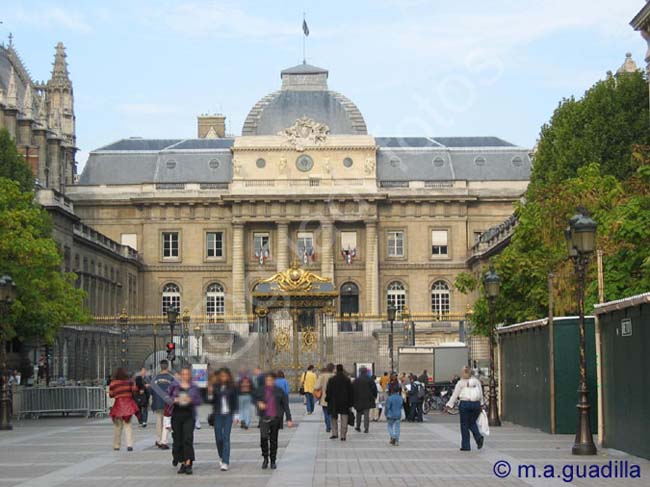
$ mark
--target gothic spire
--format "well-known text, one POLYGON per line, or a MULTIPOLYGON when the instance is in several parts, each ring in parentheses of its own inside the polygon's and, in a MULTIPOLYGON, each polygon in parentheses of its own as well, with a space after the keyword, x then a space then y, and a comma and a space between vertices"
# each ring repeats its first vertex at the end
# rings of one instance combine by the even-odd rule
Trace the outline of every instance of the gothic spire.
POLYGON ((33 119, 33 96, 32 92, 31 83, 27 83, 23 98, 23 113, 25 118, 29 119, 33 119))
POLYGON ((68 73, 66 57, 65 48, 62 42, 58 42, 56 46, 55 60, 53 64, 52 76, 50 81, 54 83, 61 84, 70 84, 69 73, 68 73))
POLYGON ((7 91, 7 98, 6 102, 8 107, 15 108, 17 105, 17 94, 16 73, 12 64, 7 91))

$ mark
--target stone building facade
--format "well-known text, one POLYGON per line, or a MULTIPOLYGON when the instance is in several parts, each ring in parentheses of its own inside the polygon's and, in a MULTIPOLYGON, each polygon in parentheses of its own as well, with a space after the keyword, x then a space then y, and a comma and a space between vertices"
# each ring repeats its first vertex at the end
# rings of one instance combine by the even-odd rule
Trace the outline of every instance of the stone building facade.
POLYGON ((83 221, 107 235, 138 250, 143 259, 144 315, 162 315, 170 304, 188 310, 194 316, 252 314, 251 292, 257 281, 288 267, 292 260, 333 280, 341 293, 337 313, 359 313, 367 317, 383 316, 389 302, 423 316, 461 316, 470 302, 452 288, 456 274, 467 269, 468 251, 482 232, 506 219, 527 185, 531 167, 527 150, 494 137, 374 137, 368 133, 363 115, 349 99, 327 87, 328 71, 303 63, 281 72, 281 89, 262 98, 248 113, 241 136, 225 137, 216 125, 205 129, 205 116, 199 119, 199 138, 166 140, 133 138, 120 140, 92 152, 78 183, 67 191, 83 221))
MULTIPOLYGON (((51 77, 46 83, 33 80, 10 38, 9 45, 0 44, 0 128, 6 128, 14 139, 18 149, 34 172, 37 182, 36 199, 52 216, 54 237, 62 254, 62 271, 73 272, 77 275, 77 286, 85 290, 87 295, 85 305, 92 316, 114 315, 124 308, 131 314, 138 314, 141 309, 140 275, 142 264, 136 251, 109 238, 83 223, 74 210, 73 203, 64 193, 74 183, 76 175, 76 140, 73 87, 68 72, 65 49, 62 43, 57 43, 51 77)), ((78 380, 101 377, 104 371, 111 370, 120 363, 120 335, 115 329, 69 326, 64 328, 51 349, 50 376, 78 380)), ((46 350, 43 343, 36 342, 27 344, 10 343, 10 366, 23 369, 28 363, 35 364, 46 350)))

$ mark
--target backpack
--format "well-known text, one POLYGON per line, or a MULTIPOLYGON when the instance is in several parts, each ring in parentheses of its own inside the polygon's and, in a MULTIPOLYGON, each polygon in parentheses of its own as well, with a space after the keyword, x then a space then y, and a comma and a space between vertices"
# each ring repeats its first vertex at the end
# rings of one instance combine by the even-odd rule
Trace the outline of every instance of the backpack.
POLYGON ((420 384, 418 384, 417 387, 417 397, 418 399, 422 399, 425 397, 425 393, 426 391, 424 386, 420 384))

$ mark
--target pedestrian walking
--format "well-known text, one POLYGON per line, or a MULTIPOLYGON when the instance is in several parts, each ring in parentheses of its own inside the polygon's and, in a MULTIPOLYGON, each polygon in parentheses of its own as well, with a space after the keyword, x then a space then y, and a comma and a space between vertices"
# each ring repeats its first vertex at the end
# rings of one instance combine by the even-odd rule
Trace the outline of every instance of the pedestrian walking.
POLYGON ((150 394, 150 386, 146 368, 142 367, 139 373, 135 378, 135 383, 137 390, 134 396, 135 401, 139 409, 139 418, 140 424, 143 428, 147 426, 150 394))
POLYGON ((380 418, 385 404, 386 396, 381 384, 381 379, 373 375, 371 378, 374 381, 377 393, 375 403, 376 406, 374 415, 373 422, 378 422, 380 418))
POLYGON ((332 434, 329 439, 335 439, 340 437, 341 441, 346 441, 348 423, 348 419, 353 403, 353 390, 351 381, 345 372, 342 364, 336 364, 336 374, 328 381, 326 392, 328 409, 331 416, 332 434), (340 433, 339 430, 339 419, 340 421, 340 433))
POLYGON ((151 408, 156 415, 156 438, 155 445, 161 449, 169 449, 167 442, 167 428, 165 428, 164 413, 166 404, 171 402, 168 393, 170 387, 174 381, 174 377, 169 371, 169 364, 167 360, 160 360, 160 372, 154 377, 152 386, 150 389, 152 394, 151 408))
POLYGON ((115 372, 109 387, 109 396, 115 400, 110 412, 114 425, 114 438, 113 447, 115 451, 120 451, 122 431, 124 431, 127 450, 132 452, 133 448, 133 433, 131 423, 131 417, 139 414, 139 409, 132 396, 137 392, 136 384, 130 379, 128 374, 124 368, 118 368, 115 372))
POLYGON ((388 396, 385 403, 385 414, 387 421, 387 426, 389 437, 389 443, 395 446, 399 446, 400 432, 400 424, 402 408, 402 402, 403 402, 400 388, 394 384, 388 386, 388 396))
POLYGON ((215 434, 215 439, 220 461, 220 471, 227 471, 230 463, 230 437, 233 424, 236 425, 239 419, 238 410, 238 392, 233 379, 231 372, 228 368, 223 368, 218 371, 218 378, 213 387, 212 395, 213 413, 213 423, 215 434))
POLYGON ((253 389, 252 381, 249 377, 244 375, 241 378, 238 385, 238 407, 240 418, 240 424, 242 429, 248 429, 251 422, 251 413, 253 389))
POLYGON ((173 465, 182 464, 177 473, 189 475, 193 473, 192 467, 195 459, 195 455, 193 442, 195 425, 196 409, 200 404, 201 400, 199 388, 192 381, 192 374, 191 367, 186 366, 181 369, 179 380, 171 386, 169 394, 172 401, 171 416, 171 421, 173 440, 173 465))
POLYGON ((418 380, 414 374, 411 374, 409 383, 407 386, 407 399, 409 404, 408 408, 409 412, 408 419, 409 422, 423 422, 422 407, 422 403, 424 396, 425 389, 423 384, 418 380))
POLYGON ((321 372, 317 379, 314 389, 314 395, 322 409, 325 425, 326 434, 331 432, 331 418, 328 406, 326 390, 329 379, 334 376, 335 367, 333 363, 329 363, 321 372))
POLYGON ((279 431, 283 426, 283 416, 287 417, 287 427, 292 428, 292 419, 288 399, 283 390, 275 385, 276 377, 274 373, 270 373, 265 376, 264 388, 257 390, 256 401, 257 407, 260 412, 260 442, 263 459, 262 469, 268 468, 270 459, 270 466, 272 470, 277 468, 277 459, 278 437, 279 431))
POLYGON ((461 451, 471 451, 470 438, 470 431, 471 431, 479 450, 483 447, 484 439, 479 430, 476 422, 481 412, 481 407, 483 403, 483 395, 481 383, 477 378, 472 376, 471 370, 468 366, 464 366, 461 370, 461 378, 456 384, 454 391, 445 408, 452 408, 458 399, 459 401, 459 411, 461 435, 461 451))
POLYGON ((375 403, 377 395, 377 390, 375 382, 368 376, 368 371, 366 367, 359 368, 359 375, 352 385, 353 391, 353 402, 356 413, 356 422, 355 431, 361 432, 361 422, 363 418, 364 433, 368 433, 370 420, 369 414, 371 409, 375 409, 375 403))
POLYGON ((309 365, 307 369, 303 374, 301 380, 303 391, 306 401, 306 410, 308 415, 313 414, 314 408, 314 397, 313 393, 317 378, 316 374, 315 374, 313 365, 309 365))
POLYGON ((281 370, 276 371, 276 376, 275 385, 281 389, 282 389, 286 396, 289 397, 290 391, 290 387, 288 382, 285 376, 285 373, 281 370))
POLYGON ((383 392, 387 392, 388 390, 388 385, 390 381, 390 377, 387 371, 386 373, 386 370, 380 380, 380 384, 383 392))

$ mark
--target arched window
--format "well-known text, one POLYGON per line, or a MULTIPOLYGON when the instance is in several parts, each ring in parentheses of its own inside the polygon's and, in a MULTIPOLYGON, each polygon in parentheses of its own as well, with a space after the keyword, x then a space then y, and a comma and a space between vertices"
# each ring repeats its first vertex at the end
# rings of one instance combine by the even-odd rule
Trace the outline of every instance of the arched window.
POLYGON ((450 290, 448 284, 445 282, 440 280, 435 282, 432 286, 431 291, 431 307, 433 315, 448 315, 450 311, 450 290))
POLYGON ((387 292, 387 304, 396 307, 397 312, 401 312, 406 304, 406 290, 404 286, 401 282, 397 281, 393 281, 388 285, 387 292))
POLYGON ((223 286, 218 283, 213 283, 208 286, 206 293, 206 314, 210 317, 217 315, 223 315, 225 312, 225 294, 223 286))
POLYGON ((181 303, 181 299, 180 288, 176 284, 172 283, 168 283, 163 287, 162 296, 162 312, 164 316, 169 309, 174 309, 180 312, 181 303))

